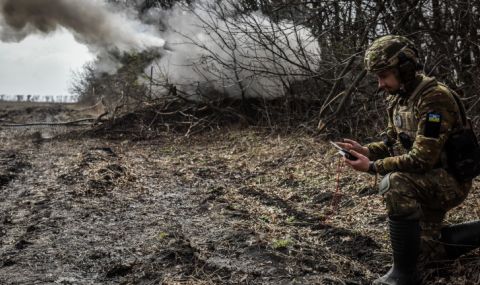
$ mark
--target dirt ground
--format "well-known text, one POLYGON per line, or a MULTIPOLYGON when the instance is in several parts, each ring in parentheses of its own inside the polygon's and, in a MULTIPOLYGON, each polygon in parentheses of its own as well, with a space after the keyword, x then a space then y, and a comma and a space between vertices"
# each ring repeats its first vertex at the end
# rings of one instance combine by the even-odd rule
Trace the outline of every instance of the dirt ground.
MULTIPOLYGON (((0 284, 368 284, 389 268, 391 259, 383 200, 376 193, 375 179, 370 175, 354 173, 345 167, 340 167, 340 190, 336 190, 338 159, 333 149, 324 141, 318 141, 305 134, 272 134, 257 128, 225 129, 191 137, 166 133, 153 140, 129 140, 127 136, 114 140, 82 135, 82 129, 62 127, 1 127, 0 135, 0 284), (62 135, 75 130, 76 136, 62 135)), ((93 115, 77 106, 47 105, 19 105, 0 103, 0 122, 59 121, 93 115)), ((480 284, 480 260, 478 251, 456 261, 433 264, 423 273, 425 284, 480 284)), ((447 221, 453 223, 479 219, 479 184, 475 183, 474 189, 465 203, 450 213, 447 221)))

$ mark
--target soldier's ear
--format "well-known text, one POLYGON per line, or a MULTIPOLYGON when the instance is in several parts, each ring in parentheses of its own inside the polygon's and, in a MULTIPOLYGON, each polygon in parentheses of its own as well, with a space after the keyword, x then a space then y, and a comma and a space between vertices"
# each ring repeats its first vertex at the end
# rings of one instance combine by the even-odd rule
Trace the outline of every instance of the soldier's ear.
POLYGON ((415 79, 416 72, 417 68, 417 63, 407 57, 404 52, 400 52, 398 56, 399 60, 398 65, 398 69, 400 76, 401 81, 404 83, 410 82, 410 81, 415 79))

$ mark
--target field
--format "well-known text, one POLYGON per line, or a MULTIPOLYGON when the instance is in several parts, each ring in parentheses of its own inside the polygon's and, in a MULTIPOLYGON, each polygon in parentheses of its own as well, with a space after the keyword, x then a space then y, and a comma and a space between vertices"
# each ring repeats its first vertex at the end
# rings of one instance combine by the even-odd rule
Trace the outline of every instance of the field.
MULTIPOLYGON (((228 127, 187 137, 178 133, 163 133, 147 140, 131 139, 126 132, 111 139, 90 134, 85 127, 66 127, 26 126, 28 127, 0 127, 0 284, 368 284, 389 268, 391 259, 383 198, 377 194, 375 177, 365 174, 358 174, 343 166, 328 142, 302 133, 272 133, 257 127, 228 127)), ((94 116, 95 112, 73 105, 25 104, 0 103, 0 122, 53 122, 79 119, 94 116)), ((423 272, 424 284, 480 284, 480 261, 477 251, 456 261, 432 264, 423 272)), ((447 221, 453 223, 479 219, 479 183, 474 188, 466 203, 450 212, 447 221)))

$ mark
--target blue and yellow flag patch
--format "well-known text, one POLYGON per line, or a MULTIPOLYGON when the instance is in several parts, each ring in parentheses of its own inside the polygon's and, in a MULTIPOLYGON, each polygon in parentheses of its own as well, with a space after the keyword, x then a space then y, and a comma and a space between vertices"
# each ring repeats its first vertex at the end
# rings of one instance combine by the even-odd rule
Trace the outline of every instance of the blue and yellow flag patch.
POLYGON ((440 133, 441 120, 442 120, 441 116, 439 113, 431 112, 427 114, 427 115, 424 132, 424 135, 427 137, 434 138, 438 138, 440 133))
POLYGON ((436 113, 429 113, 428 116, 428 122, 435 123, 440 123, 441 121, 441 115, 436 113))

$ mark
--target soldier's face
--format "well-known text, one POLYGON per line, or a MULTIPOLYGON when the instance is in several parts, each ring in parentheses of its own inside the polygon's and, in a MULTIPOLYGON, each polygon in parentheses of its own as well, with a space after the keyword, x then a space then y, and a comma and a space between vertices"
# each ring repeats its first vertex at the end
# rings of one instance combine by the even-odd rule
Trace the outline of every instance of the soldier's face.
POLYGON ((398 78, 397 73, 395 69, 389 69, 377 73, 376 76, 377 76, 378 84, 379 89, 385 90, 387 92, 391 94, 395 94, 400 88, 401 83, 399 79, 398 78))

